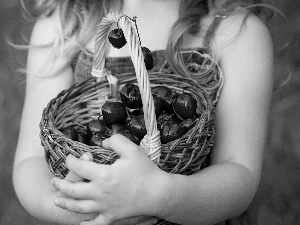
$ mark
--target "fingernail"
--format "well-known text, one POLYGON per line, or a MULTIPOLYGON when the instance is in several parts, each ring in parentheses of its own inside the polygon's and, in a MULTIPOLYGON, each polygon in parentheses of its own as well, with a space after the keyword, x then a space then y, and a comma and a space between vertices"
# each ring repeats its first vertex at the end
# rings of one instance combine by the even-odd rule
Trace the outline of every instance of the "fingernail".
POLYGON ((54 200, 54 204, 57 205, 59 204, 59 201, 56 197, 54 200))

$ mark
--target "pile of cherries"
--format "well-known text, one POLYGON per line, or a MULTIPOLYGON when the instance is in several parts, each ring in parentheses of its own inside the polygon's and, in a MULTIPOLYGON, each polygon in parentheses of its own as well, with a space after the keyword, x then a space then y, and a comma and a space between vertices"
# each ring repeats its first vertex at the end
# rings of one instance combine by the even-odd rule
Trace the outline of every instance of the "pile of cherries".
MULTIPOLYGON (((65 128, 62 132, 66 136, 74 141, 78 141, 91 146, 102 146, 102 141, 116 133, 121 134, 128 138, 138 145, 147 132, 144 119, 143 107, 139 87, 134 84, 127 84, 120 90, 120 101, 107 101, 102 107, 102 115, 97 119, 93 119, 85 126, 79 124, 65 128)), ((180 138, 195 125, 196 120, 200 115, 196 114, 197 102, 192 94, 185 92, 179 94, 164 86, 157 86, 152 88, 152 92, 157 123, 158 130, 160 131, 161 143, 164 144, 180 138)), ((127 43, 122 29, 118 28, 111 31, 108 36, 109 41, 113 47, 120 49, 127 43)), ((151 70, 154 66, 152 52, 147 48, 142 46, 145 66, 147 70, 151 70)), ((130 18, 125 16, 135 23, 138 36, 139 38, 138 30, 136 24, 136 17, 130 18)))
MULTIPOLYGON (((137 85, 129 83, 124 86, 120 92, 120 101, 107 101, 102 107, 102 115, 95 119, 91 120, 86 126, 78 125, 71 126, 63 130, 64 135, 73 140, 78 141, 91 146, 102 146, 102 141, 107 138, 117 133, 125 136, 138 145, 147 132, 144 119, 143 106, 139 89, 137 85)), ((191 93, 185 92, 178 94, 165 86, 156 86, 151 88, 154 101, 154 106, 157 122, 157 126, 160 133, 161 143, 164 144, 180 138, 195 125, 197 117, 201 116, 196 113, 197 105, 197 101, 191 93)))

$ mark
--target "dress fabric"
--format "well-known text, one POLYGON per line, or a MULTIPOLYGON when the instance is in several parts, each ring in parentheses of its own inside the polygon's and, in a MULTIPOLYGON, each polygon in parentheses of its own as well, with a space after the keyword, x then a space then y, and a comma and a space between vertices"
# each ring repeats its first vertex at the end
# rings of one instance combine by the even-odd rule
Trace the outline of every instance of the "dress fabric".
MULTIPOLYGON (((93 64, 93 54, 80 51, 75 59, 73 64, 74 76, 75 82, 81 82, 91 77, 91 72, 93 64)), ((126 74, 130 73, 135 74, 134 67, 130 57, 113 57, 105 59, 105 67, 114 75, 122 76, 122 74, 126 74)), ((207 83, 214 84, 211 89, 208 84, 202 90, 207 90, 209 99, 216 106, 218 99, 222 86, 223 81, 223 77, 221 71, 217 75, 212 77, 212 79, 207 83)), ((165 50, 152 51, 154 62, 154 68, 150 72, 158 72, 173 73, 168 63, 166 55, 165 50)), ((203 58, 199 57, 199 54, 194 53, 197 51, 203 54, 209 54, 211 53, 208 49, 204 48, 196 48, 194 49, 189 49, 184 51, 183 58, 186 65, 199 66, 203 65, 203 58)), ((247 220, 239 218, 228 220, 216 225, 244 225, 249 224, 247 220)), ((174 225, 176 224, 165 221, 160 221, 156 224, 163 225, 174 225)), ((204 167, 208 165, 208 158, 205 163, 204 167)), ((219 66, 216 63, 215 66, 219 66)))

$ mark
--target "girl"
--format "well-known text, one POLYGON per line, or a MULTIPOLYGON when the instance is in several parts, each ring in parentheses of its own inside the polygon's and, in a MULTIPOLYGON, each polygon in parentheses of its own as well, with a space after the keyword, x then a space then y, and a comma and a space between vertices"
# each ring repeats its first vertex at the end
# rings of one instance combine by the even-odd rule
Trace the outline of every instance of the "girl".
MULTIPOLYGON (((247 209, 255 194, 260 180, 262 161, 272 89, 272 74, 273 50, 271 37, 264 22, 269 16, 263 2, 258 0, 181 0, 102 0, 68 1, 40 0, 35 4, 40 14, 32 32, 27 65, 27 87, 21 126, 14 167, 14 187, 22 205, 32 215, 43 220, 63 224, 152 224, 158 217, 176 224, 215 224, 239 215, 247 209), (137 16, 140 37, 144 46, 152 50, 161 69, 159 61, 167 59, 170 69, 185 76, 191 76, 201 82, 201 75, 189 72, 182 61, 177 59, 179 49, 208 50, 220 67, 225 81, 220 95, 211 93, 216 105, 216 138, 208 167, 191 176, 173 175, 160 170, 131 142, 121 136, 117 135, 103 142, 104 148, 111 148, 122 157, 110 167, 89 162, 90 157, 80 160, 68 155, 66 163, 71 172, 64 180, 55 179, 47 167, 39 137, 39 124, 43 108, 59 92, 70 87, 74 81, 79 82, 88 77, 93 58, 95 39, 95 28, 105 14, 116 10, 130 17, 137 16), (90 179, 90 183, 80 182, 80 179, 90 179)), ((115 49, 107 45, 107 67, 117 74, 131 71, 128 48, 115 49)))

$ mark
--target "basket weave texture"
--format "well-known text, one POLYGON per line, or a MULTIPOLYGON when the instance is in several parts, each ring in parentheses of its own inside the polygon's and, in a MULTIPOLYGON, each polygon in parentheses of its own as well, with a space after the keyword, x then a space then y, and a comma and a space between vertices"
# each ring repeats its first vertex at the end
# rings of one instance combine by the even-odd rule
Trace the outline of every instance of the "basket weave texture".
MULTIPOLYGON (((68 89, 63 91, 50 101, 44 110, 40 124, 40 133, 41 143, 44 148, 46 160, 50 170, 57 177, 64 178, 68 172, 65 162, 67 155, 71 154, 79 158, 84 152, 92 152, 94 162, 102 164, 113 164, 119 157, 115 152, 105 149, 100 146, 89 146, 80 142, 71 140, 64 135, 60 130, 64 128, 78 124, 85 126, 94 118, 98 118, 101 113, 101 107, 106 101, 118 99, 118 93, 125 84, 130 83, 137 84, 140 90, 142 99, 144 116, 147 132, 140 145, 147 155, 162 169, 170 173, 177 173, 189 175, 197 172, 203 168, 206 159, 212 147, 214 140, 214 103, 208 96, 207 92, 195 79, 184 77, 179 74, 168 74, 161 72, 156 72, 148 73, 145 67, 142 51, 138 37, 131 21, 125 16, 118 13, 109 13, 102 20, 97 28, 96 49, 92 72, 93 77, 80 83, 77 83, 68 89), (198 107, 196 113, 200 115, 196 121, 196 125, 192 128, 182 137, 174 141, 165 144, 161 144, 160 139, 160 132, 158 131, 151 88, 159 85, 163 85, 178 93, 189 92, 196 98, 198 107), (135 70, 134 77, 132 74, 112 75, 105 67, 105 45, 107 38, 108 31, 113 23, 117 23, 124 33, 135 70)), ((218 67, 210 73, 219 74, 218 67)))

